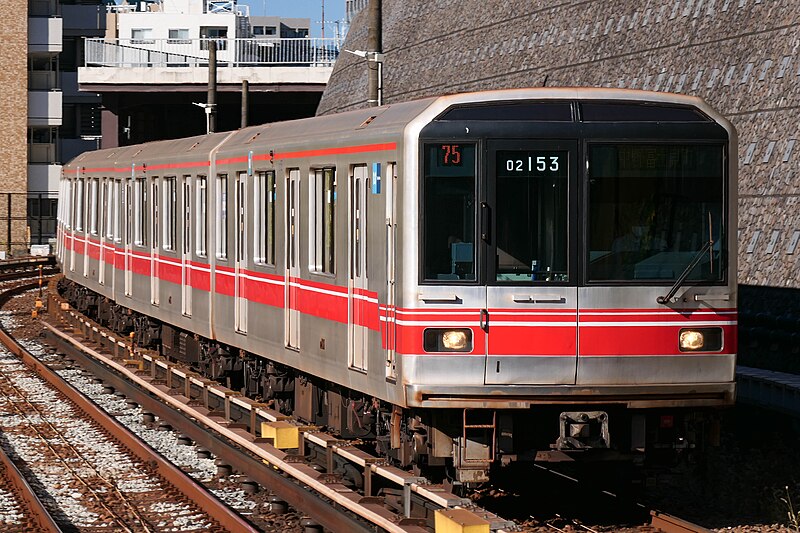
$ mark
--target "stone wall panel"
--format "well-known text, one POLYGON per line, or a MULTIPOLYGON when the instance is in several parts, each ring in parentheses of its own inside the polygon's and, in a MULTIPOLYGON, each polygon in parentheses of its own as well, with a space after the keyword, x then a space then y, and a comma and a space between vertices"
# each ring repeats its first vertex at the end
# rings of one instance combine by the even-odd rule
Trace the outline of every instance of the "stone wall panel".
MULTIPOLYGON (((390 103, 455 92, 537 86, 602 86, 674 92, 699 96, 729 117, 739 131, 740 197, 740 222, 739 280, 745 284, 800 288, 800 244, 793 253, 786 253, 794 232, 800 231, 800 85, 800 0, 650 0, 540 1, 518 0, 383 0, 384 101, 390 103), (747 251, 755 232, 760 233, 752 252, 747 251)), ((362 59, 344 53, 337 63, 319 107, 319 115, 367 106, 367 65, 362 59)), ((355 19, 344 48, 367 49, 366 10, 355 19)))

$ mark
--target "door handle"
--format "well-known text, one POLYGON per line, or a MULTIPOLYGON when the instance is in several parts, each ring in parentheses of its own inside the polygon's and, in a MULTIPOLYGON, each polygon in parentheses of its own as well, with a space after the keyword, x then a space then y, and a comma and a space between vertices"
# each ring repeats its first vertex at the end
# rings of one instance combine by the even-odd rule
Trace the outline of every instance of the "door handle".
POLYGON ((427 296, 423 294, 418 294, 418 300, 425 302, 449 302, 460 303, 461 301, 457 294, 451 293, 452 294, 434 295, 427 296))
POLYGON ((564 297, 558 297, 556 298, 539 298, 535 299, 535 303, 545 303, 562 304, 566 303, 566 298, 564 297))
POLYGON ((489 243, 491 234, 490 229, 491 219, 490 215, 492 211, 487 202, 481 202, 481 239, 485 242, 489 243))
POLYGON ((481 309, 480 314, 480 329, 488 333, 489 321, 489 314, 487 309, 481 309))
POLYGON ((545 303, 562 304, 566 303, 566 298, 557 296, 549 295, 543 295, 540 297, 536 297, 529 295, 512 295, 512 298, 515 303, 545 303))

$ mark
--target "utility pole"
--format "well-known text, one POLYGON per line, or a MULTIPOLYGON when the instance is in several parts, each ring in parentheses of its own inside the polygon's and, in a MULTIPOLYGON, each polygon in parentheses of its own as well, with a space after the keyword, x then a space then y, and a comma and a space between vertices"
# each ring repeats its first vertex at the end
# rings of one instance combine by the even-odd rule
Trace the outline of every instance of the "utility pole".
POLYGON ((210 39, 208 42, 209 60, 208 91, 206 112, 207 114, 207 127, 208 133, 212 133, 216 131, 216 118, 217 112, 216 108, 217 92, 217 60, 216 56, 217 48, 217 43, 215 39, 210 39))
POLYGON ((241 127, 244 128, 248 126, 248 118, 249 96, 249 80, 242 80, 241 99, 241 127))
POLYGON ((370 55, 367 56, 369 73, 368 92, 369 105, 374 106, 378 106, 382 104, 383 97, 382 76, 382 58, 380 61, 376 58, 382 57, 382 0, 369 0, 369 20, 367 42, 367 51, 377 60, 371 61, 369 59, 370 55))

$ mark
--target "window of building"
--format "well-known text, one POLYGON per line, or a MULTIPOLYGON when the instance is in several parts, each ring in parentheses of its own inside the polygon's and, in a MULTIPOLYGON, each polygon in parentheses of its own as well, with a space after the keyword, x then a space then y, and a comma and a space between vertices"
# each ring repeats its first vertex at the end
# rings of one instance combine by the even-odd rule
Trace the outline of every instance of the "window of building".
POLYGON ((169 29, 168 32, 169 38, 168 40, 169 44, 186 44, 190 43, 189 32, 189 28, 181 28, 177 29, 169 29))
POLYGON ((153 36, 153 32, 152 28, 136 28, 131 30, 131 44, 154 44, 153 36))
POLYGON ((228 253, 228 242, 227 233, 228 227, 227 223, 228 209, 227 175, 222 174, 217 177, 216 201, 216 256, 220 259, 227 259, 228 253))
POLYGON ((256 204, 254 226, 255 259, 256 263, 275 265, 275 220, 276 186, 275 171, 259 172, 255 180, 255 192, 256 204))
POLYGON ((163 196, 164 220, 163 249, 174 252, 175 248, 177 219, 176 207, 177 203, 177 182, 175 177, 170 177, 164 179, 164 187, 163 196))
POLYGON ((317 272, 333 274, 335 270, 335 207, 336 193, 335 168, 325 168, 314 170, 311 182, 309 203, 311 219, 309 224, 310 234, 309 238, 310 250, 310 270, 317 272))
POLYGON ((217 50, 223 50, 227 49, 227 37, 228 27, 218 27, 200 26, 200 38, 205 40, 200 42, 202 50, 208 50, 208 40, 216 40, 217 50))
POLYGON ((196 252, 198 256, 205 257, 207 254, 207 226, 208 222, 207 215, 207 180, 205 176, 199 176, 197 180, 196 195, 197 193, 196 204, 197 217, 196 220, 196 252))

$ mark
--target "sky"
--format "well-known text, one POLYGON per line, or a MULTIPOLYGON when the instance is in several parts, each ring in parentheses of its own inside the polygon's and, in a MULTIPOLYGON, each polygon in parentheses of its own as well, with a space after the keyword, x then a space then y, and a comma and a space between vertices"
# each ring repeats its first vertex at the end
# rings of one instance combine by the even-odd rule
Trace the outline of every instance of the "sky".
MULTIPOLYGON (((322 6, 324 2, 325 19, 330 22, 339 20, 344 22, 345 14, 345 0, 238 0, 238 4, 245 4, 250 6, 250 14, 256 16, 264 15, 286 17, 310 18, 311 24, 311 37, 319 37, 321 32, 320 23, 322 19, 322 6)), ((333 24, 327 24, 326 29, 326 37, 333 37, 333 24)))

